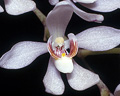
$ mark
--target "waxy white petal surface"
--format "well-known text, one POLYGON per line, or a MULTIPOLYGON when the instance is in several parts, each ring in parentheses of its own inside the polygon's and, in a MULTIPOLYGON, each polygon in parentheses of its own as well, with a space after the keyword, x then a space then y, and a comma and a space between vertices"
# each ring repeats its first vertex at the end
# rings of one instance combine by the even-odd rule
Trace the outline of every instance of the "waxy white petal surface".
POLYGON ((103 26, 99 26, 97 27, 90 28, 86 30, 85 30, 82 32, 76 35, 76 36, 78 40, 78 47, 81 48, 82 48, 93 51, 103 51, 111 49, 119 45, 120 43, 120 30, 118 29, 113 28, 111 27, 103 26))
POLYGON ((98 83, 99 81, 100 80, 98 75, 88 70, 83 68, 80 66, 74 61, 74 69, 72 73, 68 74, 67 75, 68 82, 71 87, 76 90, 84 90, 98 83))
POLYGON ((43 82, 46 89, 46 92, 56 95, 60 95, 63 94, 64 90, 65 89, 64 84, 60 75, 60 74, 56 68, 55 69, 54 63, 52 58, 51 56, 49 62, 48 66, 47 71, 44 77, 43 82))
POLYGON ((116 88, 114 94, 114 96, 120 96, 120 83, 116 88))
POLYGON ((74 0, 74 2, 86 3, 89 3, 87 4, 92 3, 93 3, 97 0, 74 0))
POLYGON ((89 22, 94 22, 101 23, 104 19, 104 17, 102 15, 98 14, 88 13, 82 10, 77 7, 71 2, 70 3, 74 9, 74 12, 80 17, 85 20, 89 22))
POLYGON ((58 5, 57 3, 53 10, 49 13, 46 19, 46 23, 50 33, 50 35, 52 35, 54 39, 57 37, 63 37, 65 33, 66 28, 71 18, 73 11, 73 9, 69 3, 70 2, 65 1, 61 1, 63 2, 59 2, 58 5))
POLYGON ((120 8, 120 0, 96 0, 96 2, 89 4, 81 4, 84 6, 90 9, 95 11, 106 12, 110 12, 115 10, 119 8, 120 8))
POLYGON ((36 8, 36 5, 34 1, 30 0, 4 0, 5 4, 5 7, 8 14, 15 15, 19 15, 27 12, 32 11, 36 8))
POLYGON ((58 0, 49 0, 49 3, 52 5, 54 5, 58 3, 60 1, 58 0))
POLYGON ((0 12, 4 12, 4 8, 3 10, 2 6, 0 6, 0 12))
POLYGON ((6 52, 0 59, 0 67, 8 69, 15 69, 22 68, 30 64, 39 56, 47 52, 48 52, 46 43, 35 42, 29 41, 22 41, 24 42, 20 42, 16 44, 12 47, 10 51, 6 52))

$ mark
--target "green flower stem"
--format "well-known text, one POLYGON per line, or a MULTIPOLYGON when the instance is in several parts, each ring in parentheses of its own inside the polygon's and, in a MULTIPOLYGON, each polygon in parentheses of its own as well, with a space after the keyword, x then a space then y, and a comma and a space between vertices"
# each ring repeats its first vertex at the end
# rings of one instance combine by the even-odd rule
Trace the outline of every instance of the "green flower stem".
POLYGON ((44 28, 44 39, 42 40, 47 41, 47 39, 48 39, 50 35, 49 34, 48 28, 46 26, 46 16, 37 8, 32 12, 34 12, 41 22, 43 24, 44 28))
POLYGON ((84 57, 84 58, 90 55, 94 55, 107 54, 120 54, 120 48, 113 48, 113 49, 106 51, 91 51, 83 49, 79 49, 77 56, 78 54, 78 57, 84 57))
POLYGON ((50 36, 49 32, 47 27, 45 25, 44 30, 44 36, 43 40, 46 41, 47 41, 50 36))
MULTIPOLYGON (((103 82, 101 79, 97 84, 98 87, 100 91, 100 95, 103 96, 110 96, 110 92, 111 93, 108 88, 103 82)), ((87 68, 91 71, 95 73, 93 70, 88 64, 85 60, 85 58, 82 58, 80 57, 87 68)))
POLYGON ((102 80, 101 79, 97 85, 100 90, 100 92, 101 96, 110 96, 110 92, 106 85, 104 84, 102 80))

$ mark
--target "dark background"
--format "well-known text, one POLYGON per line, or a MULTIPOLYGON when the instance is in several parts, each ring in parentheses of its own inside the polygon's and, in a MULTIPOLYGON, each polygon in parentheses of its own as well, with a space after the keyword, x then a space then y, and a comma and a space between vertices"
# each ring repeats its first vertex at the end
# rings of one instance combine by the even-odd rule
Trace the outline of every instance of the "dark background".
MULTIPOLYGON (((22 95, 35 96, 52 96, 52 95, 45 92, 45 90, 44 86, 42 82, 44 76, 46 72, 47 67, 49 58, 50 57, 48 53, 38 57, 33 63, 26 67, 21 69, 15 70, 11 70, 0 68, 0 95, 3 94, 3 96, 7 95, 11 96, 15 96, 19 95, 24 96, 22 95)), ((10 15, 5 12, 4 13, 0 13, 0 56, 6 52, 15 44, 21 41, 38 41, 43 42, 43 30, 44 32, 43 26, 39 20, 33 12, 29 12, 18 16, 14 16, 10 15)), ((100 77, 106 85, 107 85, 111 92, 114 92, 115 87, 120 83, 120 57, 119 53, 118 55, 112 54, 114 55, 109 55, 105 54, 107 55, 87 56, 86 60, 91 67, 100 77)), ((75 14, 73 14, 73 16, 67 28, 66 33, 67 34, 71 32, 75 33, 76 34, 88 28, 101 25, 110 26, 115 28, 120 29, 120 11, 119 9, 112 12, 106 13, 101 13, 99 14, 103 14, 105 19, 102 23, 98 24, 98 23, 84 21, 84 20, 80 18, 75 14)), ((68 84, 65 74, 61 74, 66 87, 65 90, 64 94, 61 96, 100 96, 99 91, 97 86, 94 86, 86 90, 82 91, 76 91, 71 88, 68 84)), ((48 2, 48 0, 34 0, 36 3, 38 8, 46 15, 47 15, 49 11, 53 8, 48 2)), ((83 7, 78 4, 77 5, 78 7, 88 12, 91 12, 98 13, 100 12, 95 12, 83 7)), ((78 57, 73 58, 82 66, 84 67, 84 65, 78 57)), ((4 3, 3 0, 0 1, 2 7, 4 7, 4 3)))

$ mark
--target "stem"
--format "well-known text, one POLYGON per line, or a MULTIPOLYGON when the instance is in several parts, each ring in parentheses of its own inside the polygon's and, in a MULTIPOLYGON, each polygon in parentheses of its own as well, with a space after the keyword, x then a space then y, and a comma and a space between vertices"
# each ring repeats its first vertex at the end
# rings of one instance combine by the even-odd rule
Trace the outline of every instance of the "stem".
POLYGON ((47 41, 50 36, 49 32, 47 27, 45 25, 44 30, 44 36, 43 40, 46 41, 47 41))
POLYGON ((91 51, 83 49, 80 49, 78 52, 78 57, 84 57, 84 58, 88 56, 89 55, 94 55, 107 54, 120 54, 120 48, 113 48, 113 49, 106 51, 91 51))
POLYGON ((45 20, 46 20, 46 16, 37 8, 32 12, 34 12, 41 22, 44 26, 46 25, 45 20))
POLYGON ((50 35, 48 29, 46 25, 46 16, 37 8, 32 12, 34 12, 41 22, 43 24, 44 28, 44 39, 42 40, 47 41, 47 39, 48 39, 50 35))
POLYGON ((101 96, 110 96, 110 92, 106 85, 104 84, 102 80, 101 79, 97 85, 101 93, 101 96))

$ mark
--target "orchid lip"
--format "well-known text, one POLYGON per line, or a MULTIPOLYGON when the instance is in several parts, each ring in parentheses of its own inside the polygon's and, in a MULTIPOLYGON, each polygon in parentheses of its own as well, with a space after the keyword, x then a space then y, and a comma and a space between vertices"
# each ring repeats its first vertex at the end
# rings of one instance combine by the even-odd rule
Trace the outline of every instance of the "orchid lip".
POLYGON ((71 73, 73 70, 73 64, 72 59, 66 56, 62 57, 56 60, 54 60, 55 67, 61 72, 64 73, 71 73))

